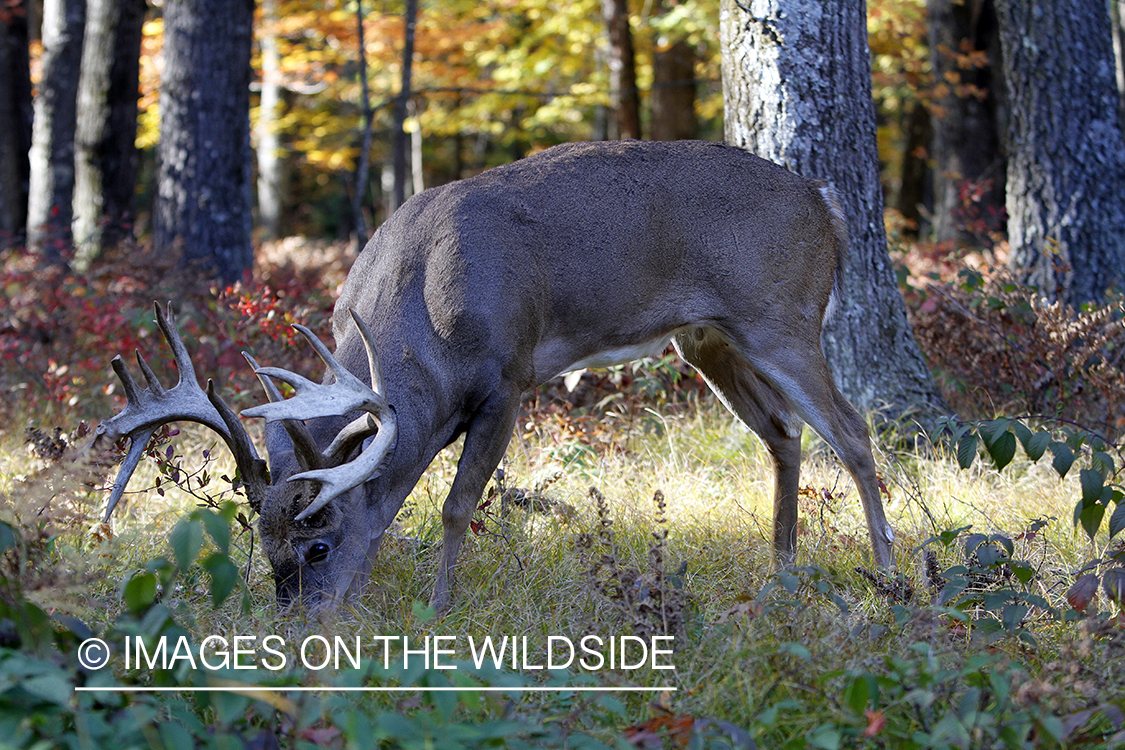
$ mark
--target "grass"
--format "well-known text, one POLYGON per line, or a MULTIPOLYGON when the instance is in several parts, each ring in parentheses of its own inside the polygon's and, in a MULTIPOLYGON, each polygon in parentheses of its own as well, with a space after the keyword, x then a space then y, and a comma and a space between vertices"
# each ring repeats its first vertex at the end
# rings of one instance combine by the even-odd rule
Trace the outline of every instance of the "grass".
MULTIPOLYGON (((199 571, 180 577, 162 599, 194 635, 277 634, 293 645, 314 632, 371 642, 379 635, 454 636, 463 660, 468 637, 525 636, 536 648, 530 663, 540 663, 548 636, 661 634, 671 620, 676 670, 574 671, 559 684, 675 686, 674 692, 596 697, 551 693, 458 702, 448 720, 474 726, 516 717, 560 732, 526 740, 533 745, 672 746, 695 730, 699 740, 746 747, 752 736, 761 747, 1109 747, 1120 740, 1120 703, 1125 681, 1117 668, 1125 640, 1106 603, 1099 618, 1062 617, 1073 572, 1106 551, 1105 533, 1092 542, 1070 525, 1078 483, 1019 460, 999 475, 980 462, 966 472, 942 452, 926 457, 883 449, 877 458, 891 495, 887 514, 896 532, 899 570, 912 586, 914 597, 895 599, 857 570, 871 568, 869 540, 853 485, 829 451, 806 432, 798 569, 778 578, 770 568, 772 472, 764 449, 707 397, 697 406, 651 409, 623 406, 594 420, 613 427, 590 435, 551 429, 550 422, 523 421, 504 464, 506 487, 529 487, 557 474, 544 492, 554 506, 547 513, 493 504, 478 516, 485 528, 469 536, 460 556, 452 613, 437 619, 425 607, 440 545, 440 506, 455 471, 456 450, 439 455, 401 512, 395 537, 384 542, 366 593, 328 623, 281 616, 273 605, 269 567, 259 553, 251 558, 243 608, 236 598, 213 610, 208 578, 199 571), (1036 575, 1025 587, 1003 577, 977 587, 997 594, 941 603, 926 582, 920 545, 940 532, 971 525, 974 532, 1006 535, 1036 575), (1010 627, 992 628, 1017 590, 1042 597, 1060 616, 1035 607, 1010 627), (662 591, 663 611, 626 592, 647 588, 662 591), (1052 519, 1038 534, 1020 536, 1036 519, 1052 519), (600 510, 590 486, 607 498, 600 510)), ((112 628, 123 612, 120 581, 168 551, 168 532, 198 502, 165 482, 166 494, 133 493, 119 513, 111 540, 93 538, 103 493, 44 491, 62 469, 40 475, 9 434, 0 457, 0 484, 9 501, 3 519, 25 529, 35 528, 49 495, 60 535, 42 558, 58 569, 56 587, 24 572, 30 598, 83 619, 97 633, 112 628)), ((358 732, 344 721, 389 712, 423 721, 445 710, 440 704, 408 695, 356 697, 349 715, 334 702, 264 705, 251 721, 245 707, 223 726, 265 727, 298 745, 314 736, 341 748, 358 732), (302 727, 301 710, 317 714, 302 727)), ((214 439, 189 427, 173 443, 187 471, 214 439)), ((941 571, 967 564, 960 544, 931 544, 941 571)), ((230 559, 245 567, 251 536, 236 530, 230 559)), ((158 474, 150 461, 139 470, 133 487, 152 487, 158 474)), ((337 684, 348 676, 303 672, 296 679, 337 684)), ((216 448, 211 475, 234 471, 229 458, 216 448)), ((206 703, 197 711, 219 726, 224 708, 206 703)), ((519 678, 535 684, 542 673, 518 668, 519 678)), ((503 743, 518 746, 518 731, 503 743)))

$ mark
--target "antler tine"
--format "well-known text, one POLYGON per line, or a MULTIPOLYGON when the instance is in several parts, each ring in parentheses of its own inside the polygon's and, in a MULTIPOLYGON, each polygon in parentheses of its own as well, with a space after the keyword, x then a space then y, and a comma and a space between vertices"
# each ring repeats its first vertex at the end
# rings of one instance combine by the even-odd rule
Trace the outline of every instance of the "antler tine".
POLYGON ((129 480, 140 460, 149 441, 156 430, 155 426, 146 430, 140 429, 134 432, 131 436, 130 448, 116 476, 107 504, 103 522, 108 523, 115 508, 123 495, 129 480))
MULTIPOLYGON (((139 399, 139 390, 136 384, 124 363, 123 359, 119 354, 111 360, 111 367, 117 375, 123 386, 127 404, 137 403, 139 399)), ((138 351, 137 357, 140 362, 142 360, 138 351)))
POLYGON ((365 323, 353 308, 349 308, 349 312, 359 331, 367 352, 372 390, 381 395, 385 392, 384 382, 375 352, 372 335, 365 323))
MULTIPOLYGON (((302 469, 307 470, 323 468, 326 464, 325 457, 321 452, 308 429, 303 422, 293 419, 280 420, 294 447, 294 452, 302 469)), ((264 374, 259 374, 262 369, 253 357, 247 352, 243 350, 242 354, 256 374, 271 403, 283 402, 284 398, 270 377, 264 374)))
POLYGON ((189 381, 198 384, 192 361, 186 347, 181 338, 175 325, 175 317, 170 300, 167 304, 167 314, 162 314, 159 303, 154 302, 154 308, 158 325, 165 339, 172 351, 179 375, 179 382, 189 381))
POLYGON ((237 415, 216 392, 213 380, 208 378, 206 396, 219 415, 227 429, 226 441, 242 474, 243 482, 247 490, 247 497, 252 508, 258 513, 264 498, 265 490, 270 484, 270 477, 267 463, 260 459, 246 431, 241 424, 237 415))
POLYGON ((387 455, 394 445, 397 431, 394 412, 388 406, 378 418, 379 422, 379 429, 371 443, 353 460, 335 467, 305 472, 291 476, 288 481, 303 480, 320 481, 321 487, 316 498, 294 518, 299 521, 308 518, 329 503, 334 498, 363 483, 379 477, 379 469, 387 455))
POLYGON ((189 354, 174 325, 175 318, 169 303, 167 314, 154 303, 158 326, 174 355, 179 374, 179 382, 171 390, 166 390, 138 351, 136 359, 149 387, 141 390, 128 371, 120 356, 114 358, 110 364, 123 384, 127 404, 120 412, 98 425, 92 447, 107 440, 114 442, 127 435, 131 442, 129 451, 115 480, 106 511, 106 521, 110 517, 155 430, 163 424, 184 420, 198 422, 218 433, 233 453, 252 503, 259 503, 268 484, 268 470, 264 461, 259 458, 245 430, 232 410, 215 394, 213 385, 209 381, 207 394, 199 386, 189 354))
POLYGON ((310 343, 336 377, 335 383, 318 384, 286 370, 270 367, 254 369, 260 378, 275 378, 294 386, 298 395, 288 400, 260 405, 243 411, 242 416, 265 418, 267 422, 310 419, 329 416, 340 416, 357 411, 367 412, 343 428, 324 454, 341 460, 345 448, 369 433, 377 425, 378 431, 373 441, 352 461, 327 468, 301 472, 290 477, 288 481, 301 480, 317 481, 322 485, 314 501, 295 517, 301 521, 322 508, 334 498, 376 476, 378 468, 393 445, 397 429, 394 412, 381 392, 382 384, 370 334, 354 314, 368 352, 369 362, 379 388, 368 386, 339 363, 334 356, 312 331, 301 325, 294 326, 310 343))

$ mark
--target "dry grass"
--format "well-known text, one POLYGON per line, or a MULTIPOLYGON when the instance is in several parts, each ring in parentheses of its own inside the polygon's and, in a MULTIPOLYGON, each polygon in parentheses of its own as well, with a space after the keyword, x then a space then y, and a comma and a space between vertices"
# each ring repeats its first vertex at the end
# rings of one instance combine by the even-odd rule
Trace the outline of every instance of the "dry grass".
MULTIPOLYGON (((439 620, 425 611, 440 542, 440 506, 455 471, 456 449, 445 451, 425 475, 400 515, 396 536, 385 541, 366 592, 327 624, 277 614, 267 563, 256 553, 249 565, 249 613, 230 602, 217 611, 210 609, 205 579, 168 593, 166 598, 197 634, 278 634, 293 644, 312 631, 368 639, 380 635, 521 636, 543 645, 548 635, 633 634, 637 616, 592 583, 591 559, 611 551, 616 567, 652 576, 654 532, 663 533, 660 575, 667 584, 683 565, 684 597, 677 600, 676 672, 599 673, 602 684, 674 685, 678 691, 654 699, 674 712, 715 717, 795 739, 825 721, 825 715, 795 709, 782 728, 762 725, 762 711, 782 700, 806 700, 809 681, 878 666, 915 642, 931 643, 948 656, 977 648, 932 618, 896 623, 895 605, 853 569, 870 567, 870 548, 855 489, 835 458, 807 433, 802 485, 812 490, 802 504, 799 563, 822 568, 800 573, 801 587, 792 593, 778 587, 770 572, 771 469, 763 447, 707 398, 701 406, 649 421, 631 420, 597 453, 570 450, 554 436, 544 445, 537 430, 522 428, 504 463, 507 487, 527 487, 560 473, 544 492, 554 506, 546 512, 513 506, 505 515, 491 505, 481 534, 470 534, 462 551, 455 586, 456 607, 439 620), (607 499, 614 546, 608 550, 599 534, 605 519, 588 489, 594 485, 607 499), (593 539, 597 554, 583 556, 582 535, 593 539), (587 463, 565 465, 561 457, 587 456, 587 463), (846 612, 824 595, 827 590, 846 605, 846 612), (666 500, 663 510, 652 499, 658 490, 666 500)), ((980 463, 963 472, 948 458, 880 453, 881 474, 892 493, 887 512, 899 538, 896 547, 901 572, 912 581, 921 606, 934 596, 924 583, 919 545, 938 531, 972 524, 974 531, 1017 537, 1034 518, 1058 518, 1034 539, 1017 541, 1017 554, 1043 573, 1037 591, 1059 606, 1073 570, 1105 549, 1104 537, 1092 545, 1071 529, 1070 516, 1078 492, 1075 478, 1060 482, 1048 468, 1015 464, 1000 475, 980 463)), ((79 518, 69 530, 74 550, 65 563, 75 575, 65 597, 35 596, 84 618, 98 630, 120 612, 116 581, 167 551, 167 533, 195 501, 172 488, 162 497, 138 490, 128 497, 111 541, 93 540, 101 495, 69 492, 84 499, 66 506, 79 518)), ((0 480, 9 499, 19 497, 17 476, 33 475, 32 461, 25 454, 0 456, 0 480)), ((175 441, 177 452, 195 458, 215 442, 209 434, 188 427, 175 441)), ((1039 631, 1043 652, 1034 660, 1045 663, 1070 636, 1053 626, 1039 631)), ((639 720, 658 714, 651 695, 624 699, 629 716, 639 720)), ((147 462, 132 481, 135 488, 152 487, 157 474, 147 462)), ((236 534, 232 558, 245 565, 251 537, 236 534)), ((233 471, 231 459, 216 449, 212 475, 233 471)), ((942 568, 963 562, 956 547, 939 552, 942 568)), ((16 503, 5 510, 25 523, 16 503)))

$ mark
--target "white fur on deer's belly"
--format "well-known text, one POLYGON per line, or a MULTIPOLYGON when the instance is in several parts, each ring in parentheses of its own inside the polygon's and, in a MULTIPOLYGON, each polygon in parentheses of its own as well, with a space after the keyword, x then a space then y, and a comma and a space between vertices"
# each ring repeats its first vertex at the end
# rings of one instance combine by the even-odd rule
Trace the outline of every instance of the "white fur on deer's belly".
POLYGON ((565 373, 590 368, 604 368, 626 363, 642 358, 658 356, 664 351, 675 335, 685 329, 677 329, 660 336, 640 343, 601 350, 575 360, 570 359, 572 354, 566 350, 566 344, 558 341, 547 341, 540 344, 534 351, 535 370, 541 381, 565 373))

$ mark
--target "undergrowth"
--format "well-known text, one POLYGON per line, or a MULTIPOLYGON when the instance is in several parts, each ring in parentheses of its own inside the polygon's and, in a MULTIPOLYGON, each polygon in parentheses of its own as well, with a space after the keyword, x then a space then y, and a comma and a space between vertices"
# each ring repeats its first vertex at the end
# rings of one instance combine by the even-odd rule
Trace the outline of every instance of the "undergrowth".
POLYGON ((273 607, 269 568, 256 550, 252 516, 231 482, 232 464, 213 436, 195 428, 164 431, 151 447, 115 528, 101 523, 102 486, 112 467, 72 461, 92 422, 113 412, 107 357, 139 347, 154 365, 161 360, 148 312, 153 297, 174 299, 200 374, 222 373, 224 396, 259 398, 237 349, 310 375, 320 371, 306 347, 292 345, 289 323, 299 321, 327 336, 332 293, 345 265, 328 263, 328 282, 310 265, 266 264, 259 281, 216 290, 142 252, 108 258, 86 277, 48 276, 19 254, 4 256, 0 418, 8 425, 0 451, 0 739, 12 747, 711 747, 820 748, 1113 747, 1125 744, 1125 636, 1120 433, 1122 428, 1120 302, 1079 312, 1035 303, 1029 290, 975 270, 931 293, 914 311, 920 339, 959 413, 925 456, 886 451, 881 458, 900 571, 891 577, 871 569, 869 544, 852 485, 819 443, 806 436, 797 568, 774 572, 770 562, 772 476, 766 452, 716 405, 697 376, 670 358, 550 384, 528 398, 504 469, 481 503, 458 565, 455 610, 439 619, 425 606, 440 544, 441 505, 455 469, 453 452, 442 453, 410 498, 382 549, 366 592, 329 622, 282 615, 273 607), (221 658, 206 636, 281 637, 284 669, 207 669, 202 660, 221 658), (544 668, 588 636, 651 651, 638 668, 544 668), (312 636, 365 644, 361 666, 319 669, 301 665, 297 645, 312 636), (389 638, 453 638, 455 670, 404 661, 401 639, 385 653, 375 647, 389 638), (167 668, 123 666, 123 649, 138 638, 148 652, 183 639, 181 659, 167 668), (465 644, 488 636, 529 646, 520 659, 476 662, 465 644), (256 688, 317 687, 461 688, 459 692, 312 693, 256 688), (116 657, 104 670, 79 666, 78 647, 92 637, 103 638, 116 657), (228 687, 245 686, 236 692, 75 692, 75 687, 228 687), (565 687, 656 687, 649 693, 584 693, 565 687))

